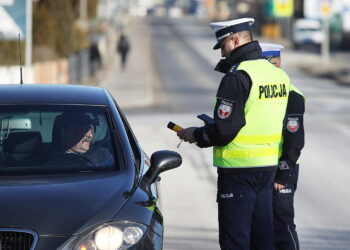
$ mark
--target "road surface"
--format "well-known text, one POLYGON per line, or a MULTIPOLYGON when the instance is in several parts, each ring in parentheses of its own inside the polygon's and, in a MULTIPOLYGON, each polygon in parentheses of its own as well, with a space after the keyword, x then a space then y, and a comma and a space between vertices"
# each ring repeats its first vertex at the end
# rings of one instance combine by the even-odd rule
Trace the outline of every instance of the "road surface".
MULTIPOLYGON (((169 120, 184 126, 202 126, 201 121, 196 118, 196 114, 205 113, 211 115, 221 74, 212 71, 219 58, 219 51, 213 51, 212 47, 215 41, 208 27, 190 18, 176 19, 153 18, 149 20, 151 26, 157 71, 159 81, 154 88, 154 104, 150 107, 126 110, 127 116, 140 142, 149 154, 157 150, 166 149, 178 151, 183 157, 183 165, 179 168, 162 174, 161 188, 162 187, 165 228, 164 250, 190 250, 203 249, 214 250, 219 249, 218 238, 216 194, 216 171, 211 165, 211 149, 203 150, 183 142, 179 148, 175 147, 179 142, 174 132, 165 128, 169 120)), ((283 54, 282 66, 289 74, 293 82, 306 96, 306 112, 305 116, 306 142, 300 161, 300 178, 295 200, 297 228, 302 250, 339 250, 350 249, 350 189, 348 185, 350 178, 350 172, 348 156, 350 136, 350 88, 337 85, 333 80, 316 78, 305 74, 299 69, 301 64, 313 64, 316 68, 319 61, 316 55, 305 52, 296 52, 287 50, 283 54)))

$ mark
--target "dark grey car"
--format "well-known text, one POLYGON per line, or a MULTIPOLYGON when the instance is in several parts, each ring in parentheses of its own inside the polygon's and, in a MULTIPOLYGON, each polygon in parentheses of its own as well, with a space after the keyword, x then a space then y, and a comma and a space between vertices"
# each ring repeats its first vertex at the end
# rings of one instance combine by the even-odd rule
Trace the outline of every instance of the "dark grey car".
POLYGON ((123 114, 111 95, 104 89, 95 87, 64 85, 33 85, 0 85, 0 250, 45 249, 77 249, 81 250, 102 249, 161 249, 163 236, 163 219, 159 206, 160 198, 158 192, 158 175, 164 171, 181 165, 181 155, 171 151, 157 151, 149 159, 142 150, 123 114))

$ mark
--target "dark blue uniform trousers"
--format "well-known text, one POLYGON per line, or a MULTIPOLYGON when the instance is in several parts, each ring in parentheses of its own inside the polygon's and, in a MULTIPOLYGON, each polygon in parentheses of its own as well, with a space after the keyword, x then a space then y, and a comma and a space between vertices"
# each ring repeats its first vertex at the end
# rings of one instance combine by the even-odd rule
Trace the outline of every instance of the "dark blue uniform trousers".
POLYGON ((273 220, 272 205, 272 201, 273 183, 275 172, 267 172, 243 174, 218 174, 218 193, 217 197, 218 207, 219 229, 219 242, 222 250, 274 250, 274 244, 273 220))
POLYGON ((297 165, 292 172, 292 176, 289 180, 284 190, 278 191, 273 191, 273 208, 274 220, 273 220, 275 232, 275 250, 299 250, 299 242, 295 224, 294 223, 294 196, 297 186, 298 174, 299 166, 297 165))

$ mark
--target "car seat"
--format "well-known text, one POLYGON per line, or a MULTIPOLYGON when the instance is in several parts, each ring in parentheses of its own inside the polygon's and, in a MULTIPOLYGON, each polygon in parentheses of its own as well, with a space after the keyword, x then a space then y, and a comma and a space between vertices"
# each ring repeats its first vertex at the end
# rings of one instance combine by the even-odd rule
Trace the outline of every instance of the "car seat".
POLYGON ((31 166, 41 164, 41 159, 40 155, 42 144, 42 138, 40 132, 13 132, 9 134, 7 139, 2 144, 3 148, 3 152, 5 156, 3 163, 5 167, 20 166, 31 166))

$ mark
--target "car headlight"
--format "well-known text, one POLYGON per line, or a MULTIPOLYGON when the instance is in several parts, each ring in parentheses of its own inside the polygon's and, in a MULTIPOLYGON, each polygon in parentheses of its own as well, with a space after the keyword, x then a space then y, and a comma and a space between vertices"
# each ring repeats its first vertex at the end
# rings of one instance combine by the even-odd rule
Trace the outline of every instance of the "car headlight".
POLYGON ((119 221, 115 222, 106 223, 93 230, 86 235, 79 239, 79 240, 75 245, 74 250, 124 250, 128 249, 140 241, 146 231, 146 226, 138 223, 124 222, 119 221))

